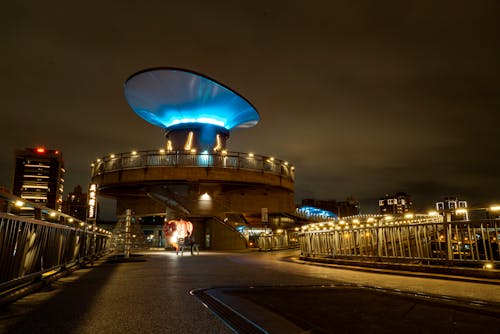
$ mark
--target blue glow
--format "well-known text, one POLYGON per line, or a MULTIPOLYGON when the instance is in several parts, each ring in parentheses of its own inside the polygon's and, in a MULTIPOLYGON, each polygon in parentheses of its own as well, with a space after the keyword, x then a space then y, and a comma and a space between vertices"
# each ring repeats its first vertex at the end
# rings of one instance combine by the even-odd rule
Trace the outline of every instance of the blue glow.
POLYGON ((245 99, 228 88, 204 76, 188 71, 177 69, 160 69, 144 71, 134 75, 125 82, 125 96, 129 105, 139 116, 154 125, 164 128, 168 128, 175 125, 191 123, 211 124, 223 127, 229 130, 236 127, 244 128, 256 125, 260 118, 255 108, 245 99))
POLYGON ((303 206, 305 207, 298 208, 297 211, 307 217, 321 217, 338 219, 337 215, 329 211, 314 207, 310 206, 303 206))

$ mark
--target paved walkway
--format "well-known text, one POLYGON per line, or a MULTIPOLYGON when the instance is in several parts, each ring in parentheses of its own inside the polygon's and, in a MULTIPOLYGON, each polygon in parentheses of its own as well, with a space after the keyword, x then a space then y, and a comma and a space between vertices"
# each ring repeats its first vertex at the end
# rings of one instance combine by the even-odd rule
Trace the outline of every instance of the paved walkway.
MULTIPOLYGON (((284 255, 291 256, 294 252, 243 253, 201 252, 199 256, 177 255, 172 252, 147 252, 129 262, 107 261, 88 269, 80 270, 54 283, 50 288, 22 299, 1 311, 0 332, 13 333, 232 333, 226 322, 213 314, 191 291, 205 291, 209 297, 221 301, 245 317, 255 322, 271 333, 300 333, 305 329, 320 333, 327 332, 335 319, 365 327, 351 318, 358 314, 373 322, 383 324, 391 314, 397 314, 423 304, 410 300, 403 307, 399 296, 380 293, 384 289, 407 291, 414 294, 430 294, 479 302, 474 305, 486 318, 475 317, 478 313, 473 309, 464 311, 441 304, 429 304, 412 315, 429 315, 439 309, 443 321, 440 328, 454 327, 458 315, 466 314, 470 322, 476 319, 483 320, 474 324, 481 328, 499 320, 498 315, 486 309, 500 305, 500 285, 363 272, 295 263, 281 260, 284 255), (334 285, 340 287, 347 283, 380 288, 367 293, 351 286, 355 290, 304 290, 314 287, 334 285), (341 310, 347 318, 335 317, 341 310), (376 308, 380 311, 373 313, 364 311, 376 308)), ((357 327, 335 327, 341 332, 350 332, 357 327)), ((384 327, 374 327, 371 332, 384 332, 384 327)), ((496 328, 489 328, 488 332, 494 332, 496 328)))

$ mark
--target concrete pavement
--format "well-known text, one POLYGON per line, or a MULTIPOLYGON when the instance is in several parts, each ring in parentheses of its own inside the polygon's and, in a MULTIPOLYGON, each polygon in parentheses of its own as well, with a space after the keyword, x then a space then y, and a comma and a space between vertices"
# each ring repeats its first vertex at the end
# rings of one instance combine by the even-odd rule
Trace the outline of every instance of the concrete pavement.
POLYGON ((199 256, 179 255, 172 252, 157 251, 134 256, 130 262, 104 261, 93 268, 80 270, 52 284, 50 288, 24 298, 1 311, 0 332, 9 333, 231 333, 230 322, 231 316, 216 315, 203 304, 214 299, 241 317, 253 323, 257 329, 271 333, 330 332, 328 325, 337 322, 351 325, 335 327, 337 332, 356 332, 364 327, 373 332, 388 332, 418 328, 419 324, 434 324, 441 329, 466 329, 468 324, 494 332, 490 325, 500 319, 495 311, 500 303, 500 285, 467 282, 379 273, 364 272, 302 264, 281 260, 285 256, 299 255, 293 252, 247 253, 201 252, 199 256), (384 328, 391 318, 403 327, 384 328), (202 291, 207 300, 195 296, 192 291, 202 291), (468 306, 460 301, 476 302, 468 306), (426 316, 433 321, 421 321, 426 316), (459 319, 469 319, 462 324, 459 319))

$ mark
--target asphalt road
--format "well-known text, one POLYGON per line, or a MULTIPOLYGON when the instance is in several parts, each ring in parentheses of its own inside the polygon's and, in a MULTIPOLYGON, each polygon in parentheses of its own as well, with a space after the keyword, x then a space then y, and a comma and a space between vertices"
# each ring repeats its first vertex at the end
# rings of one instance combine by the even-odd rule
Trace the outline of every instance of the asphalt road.
POLYGON ((257 331, 273 333, 320 333, 337 332, 341 333, 374 332, 466 332, 484 330, 490 333, 498 332, 500 296, 500 285, 399 275, 354 271, 285 261, 281 258, 299 254, 292 252, 246 252, 242 253, 202 252, 197 257, 185 253, 182 257, 172 252, 157 251, 134 256, 130 262, 103 261, 92 268, 79 270, 69 276, 59 280, 43 291, 28 296, 0 311, 0 333, 233 333, 231 319, 236 314, 254 324, 257 331), (211 301, 226 308, 225 312, 216 314, 205 305, 213 307, 211 301))

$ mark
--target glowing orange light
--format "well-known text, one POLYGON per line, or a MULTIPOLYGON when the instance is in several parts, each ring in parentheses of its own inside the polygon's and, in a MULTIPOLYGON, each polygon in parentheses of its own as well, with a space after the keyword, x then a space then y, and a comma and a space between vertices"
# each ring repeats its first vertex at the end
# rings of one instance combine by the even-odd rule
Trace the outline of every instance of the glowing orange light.
POLYGON ((36 151, 38 153, 45 153, 45 149, 43 148, 37 148, 36 151))

